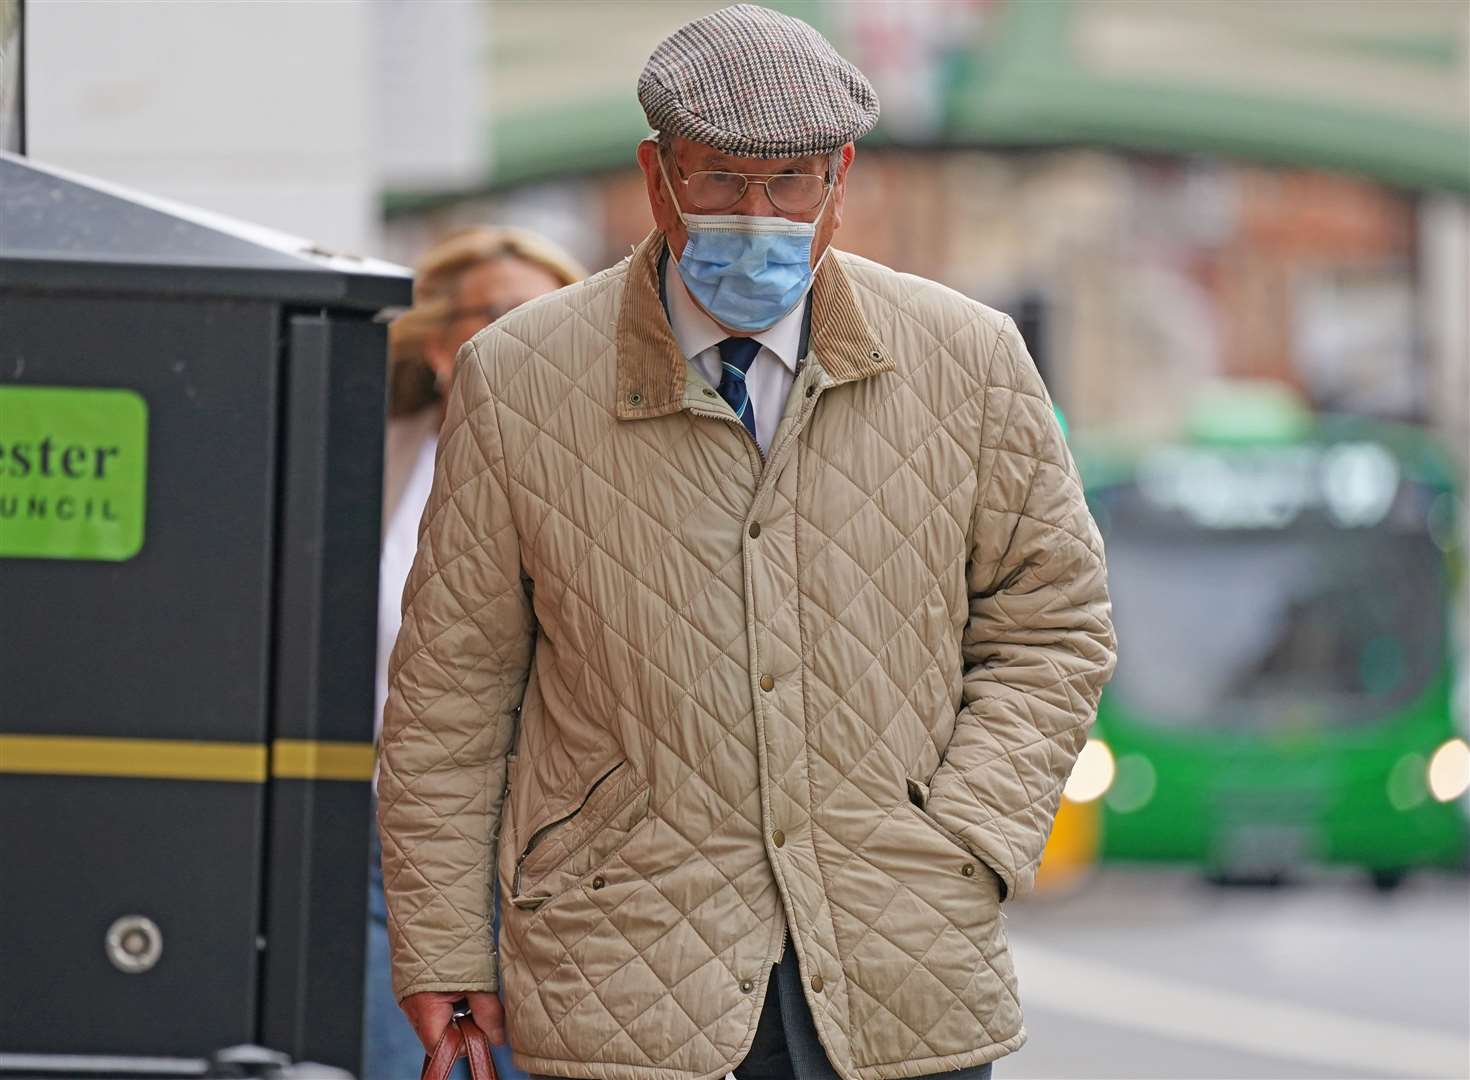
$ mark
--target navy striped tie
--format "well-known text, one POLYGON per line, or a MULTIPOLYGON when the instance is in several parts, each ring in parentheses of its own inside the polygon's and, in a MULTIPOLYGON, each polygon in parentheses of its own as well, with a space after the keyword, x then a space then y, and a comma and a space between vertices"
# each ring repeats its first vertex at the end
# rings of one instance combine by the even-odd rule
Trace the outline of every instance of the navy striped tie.
POLYGON ((754 406, 750 399, 746 380, 749 369, 761 347, 760 341, 747 337, 730 337, 720 342, 718 346, 722 364, 722 374, 718 390, 750 433, 752 438, 756 437, 754 406))

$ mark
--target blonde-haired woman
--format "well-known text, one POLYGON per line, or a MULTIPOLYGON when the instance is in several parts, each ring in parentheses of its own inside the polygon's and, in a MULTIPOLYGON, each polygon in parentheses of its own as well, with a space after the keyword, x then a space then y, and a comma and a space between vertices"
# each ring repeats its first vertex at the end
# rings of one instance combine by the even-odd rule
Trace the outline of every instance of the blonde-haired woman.
MULTIPOLYGON (((415 269, 414 304, 389 327, 389 414, 386 443, 379 600, 377 684, 374 721, 381 725, 388 658, 399 630, 402 591, 416 551, 418 524, 430 491, 437 440, 444 417, 444 403, 459 348, 477 332, 520 304, 580 280, 586 273, 574 259, 551 242, 523 229, 474 227, 453 234, 426 252, 415 269)), ((373 828, 364 1080, 401 1080, 418 1075, 424 1052, 419 1038, 397 1005, 392 990, 376 825, 373 828)), ((512 1068, 506 1048, 495 1048, 501 1080, 525 1075, 512 1068)))
POLYGON ((458 349, 477 332, 519 304, 582 279, 586 272, 572 257, 546 239, 523 229, 476 226, 453 234, 426 252, 415 269, 414 305, 390 325, 389 417, 384 508, 384 528, 397 510, 412 468, 426 442, 432 447, 443 419, 443 404, 458 349))

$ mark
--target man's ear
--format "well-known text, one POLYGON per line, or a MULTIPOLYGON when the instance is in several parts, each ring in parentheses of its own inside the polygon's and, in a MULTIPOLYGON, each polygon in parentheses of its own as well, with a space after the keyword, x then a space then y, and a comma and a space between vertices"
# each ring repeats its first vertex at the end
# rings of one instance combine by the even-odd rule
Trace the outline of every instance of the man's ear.
POLYGON ((855 146, 850 141, 841 148, 841 156, 833 182, 832 201, 833 231, 842 224, 843 213, 845 205, 845 188, 848 171, 855 157, 855 146))
POLYGON ((849 142, 842 147, 841 154, 841 161, 839 167, 839 171, 844 179, 856 155, 855 143, 849 142))
POLYGON ((672 224, 677 222, 677 215, 673 207, 660 170, 660 152, 657 142, 651 137, 640 142, 637 147, 637 159, 644 176, 651 213, 658 228, 667 236, 672 230, 672 224))

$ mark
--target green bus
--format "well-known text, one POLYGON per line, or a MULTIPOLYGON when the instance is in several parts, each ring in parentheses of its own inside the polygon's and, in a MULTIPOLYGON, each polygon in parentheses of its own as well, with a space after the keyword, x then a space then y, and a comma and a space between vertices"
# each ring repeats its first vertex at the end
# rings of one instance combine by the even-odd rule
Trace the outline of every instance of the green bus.
POLYGON ((1094 732, 1067 790, 1072 802, 1097 800, 1100 860, 1196 863, 1217 880, 1275 882, 1303 864, 1341 864, 1364 868, 1381 888, 1391 888, 1415 867, 1466 865, 1470 753, 1464 730, 1463 554, 1461 497, 1450 462, 1422 429, 1362 417, 1309 413, 1285 387, 1268 384, 1228 391, 1196 410, 1183 437, 1159 445, 1074 437, 1073 448, 1106 547, 1119 650, 1118 670, 1103 695, 1094 732))

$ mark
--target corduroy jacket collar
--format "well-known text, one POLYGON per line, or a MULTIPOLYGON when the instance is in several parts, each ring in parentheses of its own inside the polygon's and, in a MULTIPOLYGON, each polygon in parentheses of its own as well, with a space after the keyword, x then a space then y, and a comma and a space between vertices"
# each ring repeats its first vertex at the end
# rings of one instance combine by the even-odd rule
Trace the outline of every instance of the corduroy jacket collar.
MULTIPOLYGON (((622 419, 639 419, 667 415, 684 407, 688 363, 678 347, 659 296, 657 262, 665 243, 664 235, 655 228, 633 252, 625 278, 617 330, 617 415, 622 419)), ((810 352, 826 372, 830 386, 894 370, 894 362, 862 316, 838 258, 824 258, 813 279, 810 352)))

